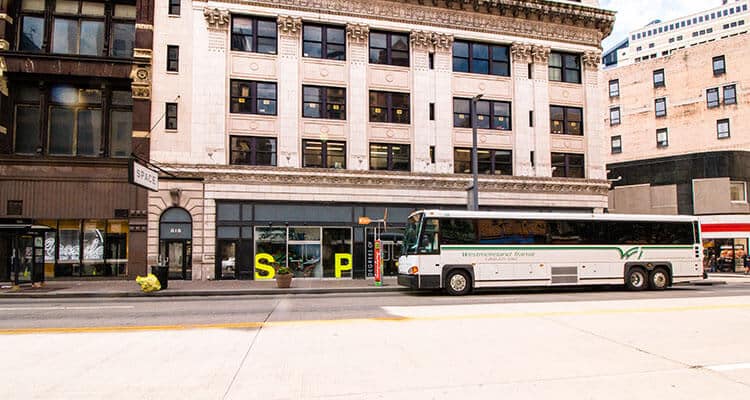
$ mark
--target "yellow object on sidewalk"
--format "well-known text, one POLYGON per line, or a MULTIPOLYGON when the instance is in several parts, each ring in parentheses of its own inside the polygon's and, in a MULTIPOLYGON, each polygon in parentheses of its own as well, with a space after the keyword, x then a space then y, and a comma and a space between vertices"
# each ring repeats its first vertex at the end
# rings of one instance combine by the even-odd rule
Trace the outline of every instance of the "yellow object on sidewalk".
POLYGON ((161 290, 161 286, 159 281, 155 275, 149 273, 146 277, 136 276, 136 281, 141 287, 142 291, 147 293, 150 292, 157 291, 161 290))

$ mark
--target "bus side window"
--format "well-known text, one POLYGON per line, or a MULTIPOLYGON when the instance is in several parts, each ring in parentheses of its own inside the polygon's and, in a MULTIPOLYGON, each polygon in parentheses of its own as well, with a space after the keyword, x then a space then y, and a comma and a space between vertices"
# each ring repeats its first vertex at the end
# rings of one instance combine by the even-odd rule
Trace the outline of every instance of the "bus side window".
POLYGON ((437 253, 439 248, 438 244, 439 242, 439 219, 428 219, 425 223, 423 227, 422 234, 420 240, 420 253, 424 253, 428 254, 433 253, 437 253))

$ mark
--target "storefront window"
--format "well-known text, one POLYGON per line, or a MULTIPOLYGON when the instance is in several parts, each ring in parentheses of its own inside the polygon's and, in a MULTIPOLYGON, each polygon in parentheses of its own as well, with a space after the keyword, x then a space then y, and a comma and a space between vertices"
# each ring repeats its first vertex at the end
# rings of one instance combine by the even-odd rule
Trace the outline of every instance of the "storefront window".
POLYGON ((265 257, 273 260, 271 265, 275 270, 280 266, 286 266, 286 261, 287 257, 286 252, 286 228, 279 228, 270 227, 266 228, 255 228, 255 234, 256 240, 255 244, 256 274, 261 278, 267 277, 267 272, 258 268, 258 260, 265 257))
POLYGON ((703 241, 704 253, 704 269, 713 272, 735 272, 744 271, 743 261, 748 249, 748 239, 744 238, 738 238, 734 239, 707 239, 703 241))
POLYGON ((237 253, 237 241, 231 240, 220 240, 218 243, 220 251, 220 274, 219 279, 232 279, 236 277, 237 253))
POLYGON ((322 259, 323 277, 352 278, 352 232, 351 228, 323 228, 322 246, 323 250, 322 259))
POLYGON ((127 258, 127 240, 129 229, 127 220, 116 220, 107 222, 107 231, 105 239, 105 259, 107 266, 113 275, 122 275, 126 274, 127 258))
POLYGON ((82 275, 88 276, 105 275, 110 275, 105 272, 104 259, 104 234, 106 230, 106 225, 105 221, 97 220, 84 221, 83 232, 83 256, 82 275))

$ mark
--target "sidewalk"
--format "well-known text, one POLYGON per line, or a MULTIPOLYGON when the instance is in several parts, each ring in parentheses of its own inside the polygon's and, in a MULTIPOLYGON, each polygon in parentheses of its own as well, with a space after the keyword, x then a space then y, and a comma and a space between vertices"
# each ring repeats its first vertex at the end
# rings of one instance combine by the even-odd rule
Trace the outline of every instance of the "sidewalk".
POLYGON ((143 293, 135 280, 101 280, 79 281, 51 280, 46 282, 45 287, 33 289, 30 284, 22 285, 19 291, 12 291, 8 283, 4 284, 0 290, 0 298, 29 298, 114 297, 171 297, 194 296, 234 296, 238 295, 299 294, 354 293, 405 291, 409 289, 397 285, 396 277, 384 277, 382 287, 375 286, 373 279, 294 279, 290 289, 277 289, 275 281, 234 280, 214 281, 197 281, 169 280, 168 289, 151 293, 143 293))
MULTIPOLYGON (((51 280, 42 288, 32 289, 30 284, 22 285, 19 291, 12 291, 7 282, 0 287, 0 299, 9 298, 90 298, 147 297, 221 296, 297 294, 372 293, 407 291, 410 289, 398 285, 395 277, 384 277, 383 286, 376 287, 372 278, 366 280, 358 279, 295 279, 290 289, 277 289, 275 281, 232 280, 216 281, 194 281, 170 280, 166 290, 152 293, 143 293, 135 280, 95 280, 83 281, 51 280)), ((704 286, 732 283, 750 283, 750 276, 736 273, 710 273, 708 279, 695 281, 689 284, 704 286)))

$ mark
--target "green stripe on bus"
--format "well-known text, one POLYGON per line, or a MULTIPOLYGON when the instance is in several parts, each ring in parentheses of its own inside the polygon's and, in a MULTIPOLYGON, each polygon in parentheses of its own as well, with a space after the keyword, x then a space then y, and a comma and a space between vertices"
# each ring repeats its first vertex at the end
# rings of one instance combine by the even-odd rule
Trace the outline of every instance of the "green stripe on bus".
POLYGON ((639 260, 643 254, 643 250, 654 249, 692 249, 693 245, 663 245, 659 246, 649 245, 631 247, 624 251, 621 247, 607 246, 576 245, 560 246, 532 245, 524 246, 512 245, 514 246, 492 245, 469 246, 461 245, 442 245, 441 247, 447 250, 467 250, 471 251, 492 250, 583 250, 616 250, 620 255, 621 259, 628 259, 639 252, 639 260))

